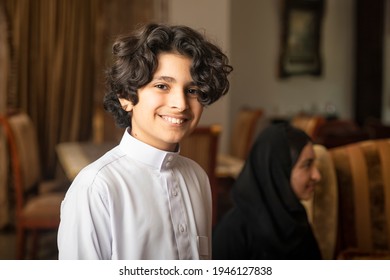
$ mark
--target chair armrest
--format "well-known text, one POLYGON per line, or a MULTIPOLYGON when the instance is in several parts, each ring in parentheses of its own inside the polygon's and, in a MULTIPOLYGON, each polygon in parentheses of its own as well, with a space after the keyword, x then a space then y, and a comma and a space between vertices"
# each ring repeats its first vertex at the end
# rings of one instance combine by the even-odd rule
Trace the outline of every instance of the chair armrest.
POLYGON ((39 186, 38 187, 38 192, 39 194, 43 194, 57 192, 66 192, 68 189, 70 185, 70 183, 68 180, 64 179, 59 179, 57 180, 51 180, 40 182, 39 186))

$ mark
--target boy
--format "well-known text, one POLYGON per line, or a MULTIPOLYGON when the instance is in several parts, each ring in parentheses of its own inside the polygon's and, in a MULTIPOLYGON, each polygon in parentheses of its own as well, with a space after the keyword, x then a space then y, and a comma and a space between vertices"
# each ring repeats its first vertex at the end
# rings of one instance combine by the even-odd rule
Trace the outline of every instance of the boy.
POLYGON ((229 90, 228 74, 232 71, 227 58, 219 48, 209 42, 199 33, 187 27, 149 24, 129 36, 120 38, 112 47, 116 60, 107 77, 108 90, 104 100, 105 109, 112 113, 118 125, 127 128, 119 145, 82 170, 72 184, 61 206, 61 221, 58 235, 59 259, 211 259, 211 197, 209 181, 205 172, 193 161, 179 155, 179 142, 197 126, 204 107, 214 102, 229 90))

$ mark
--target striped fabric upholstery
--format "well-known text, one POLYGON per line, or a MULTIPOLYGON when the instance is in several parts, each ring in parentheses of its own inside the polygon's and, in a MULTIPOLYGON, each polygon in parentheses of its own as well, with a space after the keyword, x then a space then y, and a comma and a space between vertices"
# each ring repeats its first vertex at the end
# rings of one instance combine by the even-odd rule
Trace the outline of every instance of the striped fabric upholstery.
POLYGON ((338 224, 338 189, 336 176, 334 166, 330 155, 328 151, 324 146, 316 144, 314 147, 316 158, 316 164, 321 174, 321 181, 316 185, 313 198, 308 201, 302 201, 303 206, 304 205, 315 236, 319 245, 323 259, 334 259, 336 254, 336 247, 338 224))
POLYGON ((362 252, 371 253, 390 250, 390 140, 383 139, 381 140, 369 140, 329 149, 335 167, 339 191, 339 242, 338 246, 340 251, 352 248, 362 252))

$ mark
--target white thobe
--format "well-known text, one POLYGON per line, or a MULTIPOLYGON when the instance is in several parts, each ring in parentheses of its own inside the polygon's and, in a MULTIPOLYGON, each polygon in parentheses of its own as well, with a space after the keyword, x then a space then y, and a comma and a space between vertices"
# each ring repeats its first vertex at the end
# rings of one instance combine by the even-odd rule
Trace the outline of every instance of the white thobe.
POLYGON ((126 131, 119 145, 85 168, 78 174, 68 191, 61 206, 61 219, 58 234, 59 259, 211 259, 211 193, 209 181, 205 172, 197 163, 176 153, 159 150, 132 137, 126 131))

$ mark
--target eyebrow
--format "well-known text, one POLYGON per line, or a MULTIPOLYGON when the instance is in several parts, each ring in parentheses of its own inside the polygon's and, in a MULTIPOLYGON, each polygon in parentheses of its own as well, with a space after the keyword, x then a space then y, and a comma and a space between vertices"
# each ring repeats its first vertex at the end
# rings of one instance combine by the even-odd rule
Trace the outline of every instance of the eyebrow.
POLYGON ((168 82, 176 82, 176 79, 172 77, 168 76, 157 76, 159 77, 155 77, 153 80, 153 81, 157 81, 162 80, 168 82))
MULTIPOLYGON (((155 77, 152 81, 163 81, 172 83, 176 83, 178 81, 174 78, 169 76, 157 76, 159 77, 155 77)), ((190 81, 192 82, 188 83, 188 86, 196 86, 196 83, 194 81, 190 81)))

